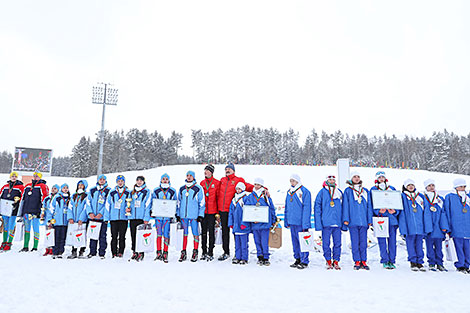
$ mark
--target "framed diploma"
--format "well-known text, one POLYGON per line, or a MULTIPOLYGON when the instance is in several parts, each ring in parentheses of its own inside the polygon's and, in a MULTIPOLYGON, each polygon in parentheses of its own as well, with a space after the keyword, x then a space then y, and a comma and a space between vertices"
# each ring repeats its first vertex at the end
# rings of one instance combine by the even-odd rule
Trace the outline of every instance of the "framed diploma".
POLYGON ((388 209, 403 210, 403 206, 401 192, 399 191, 388 190, 386 191, 376 190, 372 190, 371 193, 372 193, 373 209, 388 209))
POLYGON ((153 199, 152 206, 152 217, 160 217, 171 218, 175 217, 177 204, 177 200, 176 200, 175 200, 153 199))
POLYGON ((259 206, 245 205, 243 208, 243 222, 254 222, 265 223, 269 223, 269 207, 267 206, 259 206))

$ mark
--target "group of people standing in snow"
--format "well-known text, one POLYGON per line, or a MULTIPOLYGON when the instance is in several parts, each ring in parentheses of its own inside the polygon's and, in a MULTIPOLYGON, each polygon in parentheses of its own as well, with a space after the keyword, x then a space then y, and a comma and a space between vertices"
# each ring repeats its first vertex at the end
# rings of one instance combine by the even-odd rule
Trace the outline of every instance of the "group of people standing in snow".
MULTIPOLYGON (((235 238, 235 256, 232 260, 232 264, 248 264, 249 233, 253 233, 259 265, 270 266, 269 231, 279 223, 269 191, 262 178, 256 178, 253 185, 235 175, 235 166, 230 162, 225 168, 225 176, 219 180, 214 178, 214 166, 209 164, 204 169, 204 180, 196 183, 196 173, 190 170, 186 174, 185 184, 178 189, 172 188, 169 174, 162 174, 159 186, 152 191, 147 187, 144 176, 138 176, 133 187, 127 188, 124 175, 117 175, 115 188, 111 189, 105 175, 98 176, 96 185, 89 190, 87 180, 80 180, 77 184, 75 193, 71 193, 67 184, 52 186, 51 194, 40 172, 34 173, 32 182, 24 186, 15 172, 11 172, 10 179, 0 192, 0 198, 14 202, 11 216, 2 216, 4 223, 3 241, 0 250, 5 252, 10 250, 14 236, 17 217, 24 222, 24 246, 21 252, 37 251, 39 239, 39 222, 42 218, 49 229, 55 229, 55 245, 46 249, 45 255, 50 255, 54 258, 62 258, 66 242, 67 229, 70 224, 84 225, 93 222, 101 224, 98 240, 90 239, 89 252, 85 257, 85 246, 77 250, 74 246, 68 258, 91 258, 97 256, 105 258, 107 247, 107 231, 109 222, 111 231, 111 253, 113 258, 123 258, 127 229, 130 228, 132 243, 132 260, 141 261, 145 255, 136 251, 136 233, 138 226, 149 223, 151 219, 155 220, 156 234, 156 259, 167 263, 171 223, 177 221, 184 231, 180 262, 187 260, 187 245, 190 226, 193 237, 193 247, 191 261, 214 259, 215 225, 221 225, 223 254, 217 259, 221 262, 230 258, 230 228, 235 238), (176 200, 177 205, 175 218, 153 216, 152 205, 154 199, 176 200), (268 223, 245 222, 243 218, 244 205, 268 207, 268 223), (32 225, 34 236, 33 248, 29 250, 32 225), (198 256, 200 236, 202 241, 202 256, 198 256)), ((459 272, 470 273, 470 216, 468 210, 470 199, 465 190, 466 182, 462 179, 454 180, 454 190, 443 198, 436 192, 434 180, 425 181, 425 192, 419 193, 413 180, 405 180, 402 189, 403 210, 387 209, 374 209, 371 190, 396 190, 389 184, 384 171, 378 171, 374 185, 370 191, 364 188, 359 173, 352 173, 346 191, 339 190, 335 175, 328 175, 314 200, 296 173, 290 176, 290 187, 285 198, 284 226, 290 229, 295 261, 290 267, 301 269, 308 268, 310 253, 301 251, 299 233, 307 232, 311 227, 312 205, 316 231, 322 231, 322 245, 327 269, 340 270, 341 243, 342 231, 349 231, 355 270, 368 269, 367 260, 368 232, 374 216, 389 217, 389 238, 378 238, 381 261, 385 269, 396 269, 397 229, 405 238, 411 270, 425 271, 423 241, 425 240, 429 269, 435 271, 447 271, 443 264, 442 243, 446 235, 451 236, 455 245, 458 261, 454 263, 459 272)))

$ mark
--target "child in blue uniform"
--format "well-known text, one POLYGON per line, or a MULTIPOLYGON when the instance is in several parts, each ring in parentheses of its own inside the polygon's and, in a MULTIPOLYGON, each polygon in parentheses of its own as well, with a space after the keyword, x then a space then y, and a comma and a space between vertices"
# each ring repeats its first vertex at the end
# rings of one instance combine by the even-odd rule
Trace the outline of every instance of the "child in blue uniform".
POLYGON ((341 268, 339 264, 341 252, 341 242, 342 236, 341 232, 342 218, 342 204, 343 192, 336 186, 336 179, 334 175, 329 175, 323 184, 323 188, 319 192, 316 197, 314 207, 315 229, 322 232, 322 240, 323 254, 326 261, 326 265, 327 269, 333 269, 340 270, 341 268), (331 237, 333 240, 333 254, 330 245, 331 237))
POLYGON ((296 174, 292 174, 290 178, 290 184, 291 186, 287 193, 285 203, 284 222, 284 226, 290 229, 295 262, 289 267, 300 269, 304 269, 308 267, 309 261, 309 252, 301 252, 300 248, 299 233, 303 231, 307 231, 311 226, 311 217, 312 211, 311 194, 309 190, 302 185, 300 176, 296 174))
POLYGON ((429 266, 430 271, 440 271, 447 272, 447 269, 443 265, 443 261, 442 244, 449 226, 447 216, 445 213, 444 204, 444 200, 435 190, 435 183, 433 179, 429 179, 424 182, 425 189, 426 191, 420 196, 423 198, 425 211, 428 211, 431 216, 432 226, 432 232, 426 235, 426 249, 429 266))
POLYGON ((424 260, 423 241, 426 235, 432 231, 432 223, 430 213, 430 211, 424 209, 424 202, 422 197, 418 191, 416 190, 414 180, 409 179, 404 182, 403 187, 402 199, 403 203, 403 212, 400 213, 399 224, 400 233, 405 236, 408 255, 408 259, 412 271, 420 271, 425 272, 426 270, 423 264, 424 260))
MULTIPOLYGON (((52 212, 51 203, 52 199, 57 195, 60 189, 60 185, 56 184, 51 188, 51 191, 49 195, 44 199, 42 206, 43 206, 40 218, 45 221, 44 222, 46 230, 53 227, 50 223, 51 216, 52 212)), ((45 254, 44 252, 43 256, 53 255, 53 248, 51 245, 50 247, 46 247, 45 254)))
POLYGON ((67 232, 67 226, 68 224, 67 215, 71 205, 71 200, 68 183, 61 185, 61 191, 53 198, 51 203, 52 211, 50 222, 55 231, 55 244, 53 248, 53 259, 57 258, 61 259, 64 252, 67 232))
POLYGON ((369 270, 369 267, 366 262, 367 260, 367 244, 368 246, 367 233, 368 229, 372 224, 372 210, 368 204, 368 190, 362 187, 362 182, 358 172, 353 172, 351 175, 351 179, 347 181, 348 187, 345 191, 343 196, 342 211, 342 215, 343 225, 348 226, 350 234, 353 260, 355 262, 354 269, 357 270, 362 269, 369 270))
POLYGON ((458 260, 454 264, 458 272, 470 274, 470 211, 470 198, 466 191, 466 181, 461 178, 454 180, 454 190, 446 196, 444 206, 449 222, 449 234, 453 239, 458 260))
MULTIPOLYGON (((67 218, 70 224, 79 223, 77 224, 81 225, 87 221, 86 207, 87 195, 87 190, 88 184, 86 180, 80 180, 77 184, 76 192, 72 196, 71 201, 71 205, 67 215, 67 218)), ((68 259, 75 259, 78 257, 83 258, 85 253, 86 247, 81 247, 78 256, 77 253, 77 248, 72 247, 72 252, 68 259)))
POLYGON ((148 224, 149 218, 149 214, 151 203, 151 198, 152 198, 150 189, 148 189, 146 185, 144 176, 138 176, 136 179, 136 184, 131 192, 131 196, 133 199, 131 207, 126 209, 126 216, 128 217, 130 226, 132 244, 131 246, 133 253, 131 260, 134 260, 138 262, 142 261, 144 258, 144 252, 136 253, 136 242, 137 226, 144 224, 148 224))
POLYGON ((271 198, 266 195, 266 190, 264 187, 264 180, 260 178, 256 178, 254 182, 254 189, 252 193, 244 199, 245 205, 267 206, 269 209, 269 219, 268 223, 256 222, 252 222, 250 226, 252 231, 257 251, 258 260, 257 264, 268 266, 270 265, 269 256, 269 234, 271 226, 275 223, 276 219, 276 215, 274 206, 271 198))
POLYGON ((228 225, 232 230, 234 235, 235 241, 235 257, 232 261, 232 264, 239 264, 244 265, 248 263, 248 245, 250 229, 250 223, 243 222, 243 214, 244 198, 248 195, 245 190, 247 188, 243 182, 239 182, 236 186, 236 193, 233 199, 229 210, 228 225))
POLYGON ((376 175, 375 185, 370 189, 369 198, 369 207, 373 210, 374 216, 387 217, 389 224, 389 238, 378 238, 378 243, 381 257, 381 261, 380 261, 385 269, 395 269, 397 244, 397 235, 399 211, 392 209, 374 209, 373 205, 372 190, 379 190, 384 191, 391 190, 395 191, 396 189, 388 184, 388 180, 385 175, 385 171, 378 171, 376 175))

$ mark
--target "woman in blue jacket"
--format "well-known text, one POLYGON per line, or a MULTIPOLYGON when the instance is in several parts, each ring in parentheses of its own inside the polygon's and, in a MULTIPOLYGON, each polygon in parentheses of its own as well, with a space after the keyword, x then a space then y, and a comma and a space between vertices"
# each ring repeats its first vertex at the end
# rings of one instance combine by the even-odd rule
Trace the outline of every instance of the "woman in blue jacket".
POLYGON ((239 182, 236 186, 236 193, 231 203, 229 211, 228 225, 232 230, 234 235, 235 241, 235 256, 232 261, 232 264, 239 264, 244 265, 248 263, 248 247, 250 228, 250 223, 243 222, 243 216, 244 198, 249 194, 245 191, 246 187, 243 182, 239 182))
MULTIPOLYGON (((43 209, 41 215, 41 219, 44 219, 44 222, 46 230, 53 227, 50 223, 52 213, 52 209, 51 204, 52 200, 58 193, 60 189, 60 185, 56 184, 51 188, 51 191, 49 195, 44 199, 43 204, 42 203, 43 209)), ((43 256, 53 255, 53 248, 52 246, 50 247, 46 247, 45 254, 44 252, 43 256)))
MULTIPOLYGON (((81 225, 87 221, 86 206, 87 196, 87 190, 88 184, 86 180, 80 180, 77 185, 76 193, 73 194, 71 200, 71 205, 68 212, 67 217, 69 224, 77 223, 81 225)), ((86 247, 81 247, 77 257, 77 249, 74 247, 72 247, 72 254, 67 259, 75 259, 78 257, 83 258, 85 253, 86 247)))
MULTIPOLYGON (((161 260, 165 263, 168 263, 168 251, 170 236, 170 228, 171 218, 163 217, 155 216, 155 225, 157 232, 157 249, 155 261, 161 260), (163 237, 163 254, 162 251, 162 235, 163 237)), ((169 175, 165 173, 161 177, 160 186, 154 189, 152 193, 152 210, 156 210, 153 206, 153 200, 156 199, 177 201, 177 193, 175 189, 171 187, 169 175)))
POLYGON ((323 254, 326 261, 327 269, 333 269, 340 270, 341 268, 339 264, 341 252, 341 242, 342 236, 341 232, 342 220, 342 204, 343 192, 336 186, 336 179, 334 175, 329 175, 323 184, 323 188, 319 192, 316 197, 314 207, 314 211, 315 229, 322 232, 322 240, 323 254), (331 237, 333 240, 333 255, 330 247, 330 243, 331 237))
POLYGON ((264 180, 260 178, 256 178, 254 182, 254 187, 253 191, 244 201, 245 205, 265 206, 269 207, 269 223, 264 223, 252 222, 250 226, 252 231, 257 251, 258 260, 257 264, 261 265, 270 266, 269 257, 269 234, 271 226, 276 222, 276 215, 274 206, 271 198, 266 195, 266 190, 264 187, 264 180))
POLYGON ((199 231, 199 223, 203 220, 205 208, 205 202, 204 193, 202 187, 196 183, 194 171, 188 171, 186 177, 186 184, 180 188, 178 195, 178 205, 176 215, 178 221, 180 221, 184 230, 183 245, 179 262, 184 262, 187 258, 186 250, 187 246, 187 240, 189 229, 190 225, 194 239, 193 252, 191 259, 192 262, 196 262, 198 259, 199 231))
POLYGON ((52 212, 50 222, 55 231, 55 245, 53 248, 53 259, 57 258, 61 259, 65 249, 65 244, 67 232, 67 228, 68 222, 67 215, 71 205, 71 199, 68 184, 63 184, 60 189, 61 191, 53 198, 51 202, 52 212))
POLYGON ((378 243, 381 257, 381 261, 380 261, 385 269, 395 269, 397 244, 397 237, 398 221, 399 211, 392 209, 374 209, 373 205, 372 190, 379 190, 384 191, 391 190, 395 191, 396 189, 388 184, 388 180, 385 175, 385 172, 379 170, 376 175, 375 185, 370 189, 369 198, 369 205, 373 212, 374 216, 387 217, 389 224, 389 238, 378 238, 378 243))
POLYGON ((431 216, 432 228, 432 232, 426 236, 426 250, 430 270, 433 271, 439 270, 447 273, 447 269, 443 265, 443 259, 442 244, 449 226, 448 220, 444 208, 444 200, 435 190, 435 183, 433 179, 429 179, 424 182, 424 184, 426 191, 420 196, 423 198, 425 211, 428 211, 431 216))
POLYGON ((289 267, 300 269, 305 269, 309 263, 309 252, 301 252, 299 237, 299 233, 303 231, 307 231, 311 226, 312 205, 311 200, 311 194, 309 190, 302 185, 300 177, 296 174, 292 174, 290 178, 290 188, 287 192, 285 203, 284 222, 284 226, 290 229, 295 262, 289 267))
POLYGON ((362 187, 362 182, 358 172, 353 172, 351 175, 351 179, 347 181, 348 186, 344 192, 342 207, 342 215, 343 225, 348 226, 350 234, 353 260, 355 262, 354 269, 357 270, 362 269, 369 270, 369 267, 366 262, 367 260, 367 247, 368 243, 367 236, 367 232, 372 223, 372 210, 368 204, 368 190, 362 187))
POLYGON ((400 213, 399 224, 400 233, 405 236, 408 255, 408 259, 412 271, 420 271, 425 272, 426 270, 423 264, 424 260, 423 241, 426 235, 432 231, 432 223, 430 213, 430 211, 424 210, 424 201, 420 193, 416 190, 414 180, 409 179, 404 182, 403 187, 402 199, 403 203, 403 212, 400 213))
POLYGON ((454 182, 454 190, 446 196, 444 206, 449 222, 449 233, 453 239, 458 260, 454 264, 458 272, 470 274, 470 211, 470 198, 466 192, 466 181, 463 179, 456 179, 454 182))
POLYGON ((136 247, 136 239, 137 227, 142 224, 148 224, 149 219, 149 215, 151 200, 151 191, 146 185, 144 176, 138 176, 136 179, 136 184, 131 192, 131 196, 133 200, 130 208, 126 208, 126 214, 130 222, 130 227, 132 244, 131 246, 133 253, 131 260, 142 261, 144 258, 144 253, 138 253, 135 251, 136 247))
POLYGON ((129 201, 132 206, 132 198, 130 190, 125 185, 125 177, 122 175, 118 175, 116 179, 117 186, 108 194, 104 220, 106 221, 110 221, 111 227, 111 245, 112 257, 122 258, 125 250, 125 237, 128 226, 128 220, 126 215, 126 211, 129 201))

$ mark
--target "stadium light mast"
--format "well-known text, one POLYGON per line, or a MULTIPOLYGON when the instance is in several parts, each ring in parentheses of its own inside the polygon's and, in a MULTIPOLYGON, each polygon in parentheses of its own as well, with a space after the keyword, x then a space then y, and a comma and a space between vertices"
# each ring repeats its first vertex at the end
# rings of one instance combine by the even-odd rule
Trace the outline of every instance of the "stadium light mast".
POLYGON ((97 85, 93 86, 92 103, 97 104, 103 104, 102 117, 100 136, 100 143, 98 164, 97 175, 102 175, 103 148, 104 140, 104 135, 105 131, 104 129, 105 115, 105 111, 106 105, 117 105, 118 97, 118 89, 114 88, 111 88, 112 85, 108 83, 97 83, 97 85))

